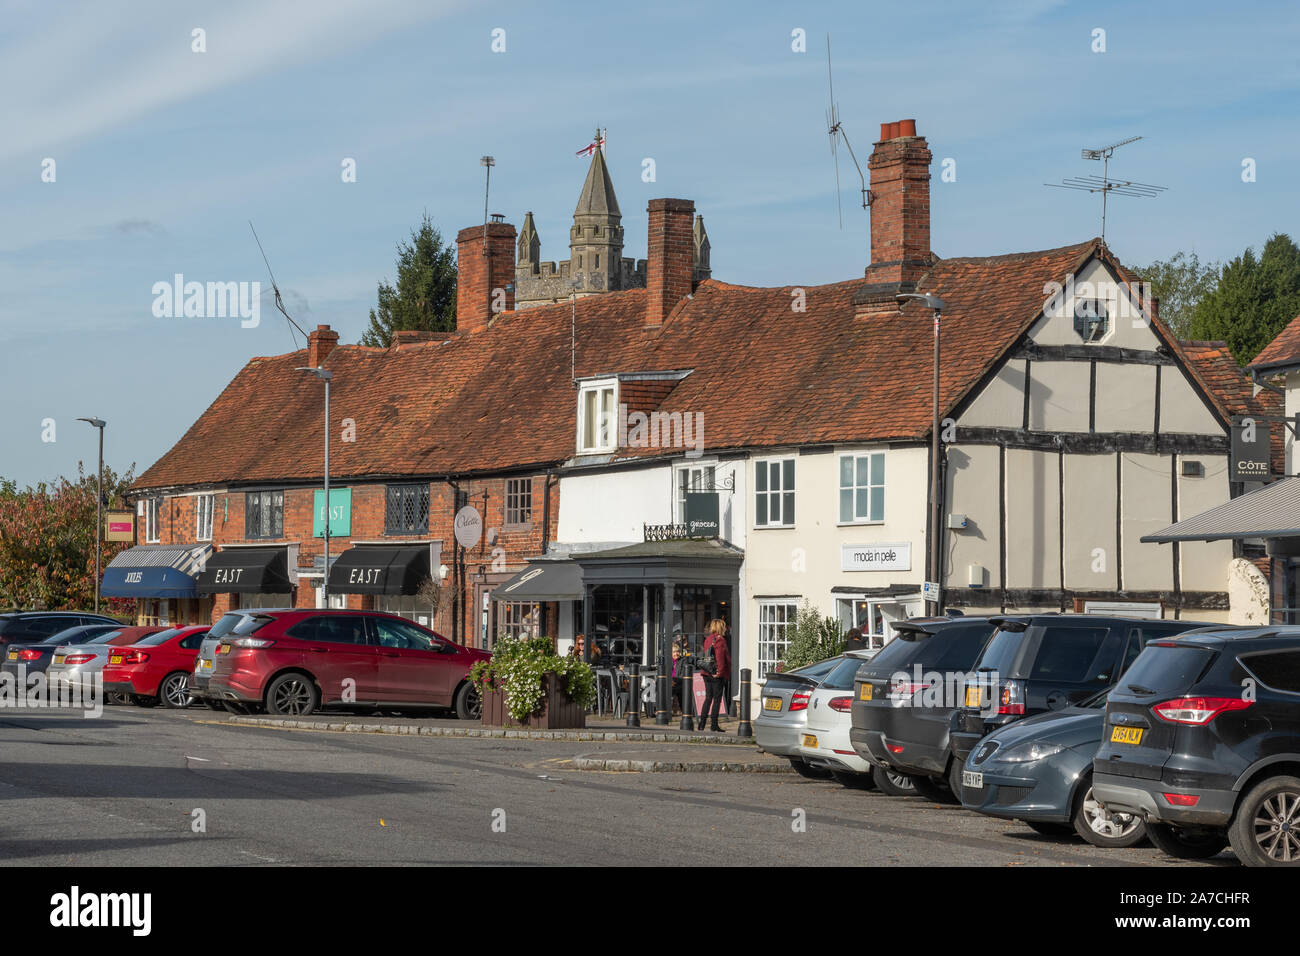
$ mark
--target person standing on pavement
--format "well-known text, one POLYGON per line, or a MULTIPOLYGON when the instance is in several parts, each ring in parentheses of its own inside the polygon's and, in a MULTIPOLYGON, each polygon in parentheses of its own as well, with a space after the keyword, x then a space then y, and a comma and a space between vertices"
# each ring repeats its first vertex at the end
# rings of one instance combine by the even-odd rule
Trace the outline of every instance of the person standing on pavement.
POLYGON ((719 717, 719 708, 723 701, 723 681, 720 675, 730 673, 731 664, 730 653, 725 637, 726 623, 720 619, 715 619, 709 623, 702 653, 702 665, 711 654, 715 663, 711 673, 707 668, 703 670, 706 695, 703 709, 700 716, 701 728, 706 715, 710 721, 708 729, 720 732, 719 717))

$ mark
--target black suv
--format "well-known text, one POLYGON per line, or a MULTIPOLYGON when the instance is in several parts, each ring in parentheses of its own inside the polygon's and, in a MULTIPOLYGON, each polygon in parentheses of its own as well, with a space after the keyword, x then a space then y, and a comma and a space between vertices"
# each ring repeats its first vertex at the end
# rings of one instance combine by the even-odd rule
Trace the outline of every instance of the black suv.
MULTIPOLYGON (((951 716, 964 700, 964 679, 975 665, 996 627, 991 619, 981 617, 915 619, 893 624, 896 635, 876 656, 861 666, 856 675, 850 739, 857 754, 874 765, 911 776, 920 794, 932 799, 945 796, 933 782, 947 780, 952 756, 949 737, 951 716)), ((955 763, 959 775, 962 762, 955 763)))
POLYGON ((1151 644, 1137 660, 1108 699, 1104 739, 1094 761, 1094 795, 1108 808, 1142 814, 1152 842, 1169 856, 1206 859, 1230 844, 1242 864, 1259 866, 1300 864, 1300 626, 1207 631, 1151 644))
POLYGON ((1029 715, 1062 709, 1080 703, 1113 685, 1149 642, 1206 626, 1204 622, 1053 613, 992 618, 998 629, 979 658, 975 678, 967 687, 965 704, 954 713, 951 739, 956 776, 979 740, 996 729, 1029 715))
POLYGON ((84 625, 108 624, 121 626, 121 621, 94 613, 40 611, 42 612, 17 612, 0 614, 0 650, 10 644, 25 644, 39 642, 63 630, 84 625))

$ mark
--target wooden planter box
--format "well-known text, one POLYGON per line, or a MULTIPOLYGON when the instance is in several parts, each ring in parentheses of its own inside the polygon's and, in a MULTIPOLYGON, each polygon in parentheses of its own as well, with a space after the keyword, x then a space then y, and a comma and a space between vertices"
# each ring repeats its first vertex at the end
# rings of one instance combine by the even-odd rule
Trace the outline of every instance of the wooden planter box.
POLYGON ((540 711, 518 722, 511 717, 506 707, 506 693, 493 690, 483 696, 481 724, 485 726, 544 730, 585 728, 586 710, 559 688, 560 682, 556 674, 548 672, 543 679, 543 693, 540 711))

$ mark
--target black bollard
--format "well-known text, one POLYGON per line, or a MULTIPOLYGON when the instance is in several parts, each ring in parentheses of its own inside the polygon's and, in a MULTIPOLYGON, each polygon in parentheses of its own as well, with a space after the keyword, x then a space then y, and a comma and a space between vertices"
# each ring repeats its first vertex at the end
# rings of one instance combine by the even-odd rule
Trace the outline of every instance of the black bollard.
POLYGON ((656 715, 655 720, 656 725, 666 726, 670 724, 672 697, 672 679, 667 668, 666 659, 661 656, 658 662, 656 715))
POLYGON ((639 663, 633 662, 630 668, 629 694, 628 711, 626 723, 627 727, 640 727, 641 688, 639 663))
POLYGON ((736 732, 738 736, 747 737, 753 736, 753 729, 751 721, 751 693, 752 671, 748 668, 741 668, 740 673, 740 698, 739 702, 740 716, 736 732))
POLYGON ((694 701, 692 667, 688 659, 682 658, 685 663, 683 671, 682 710, 682 716, 680 726, 681 730, 693 731, 696 727, 692 717, 694 710, 694 701))

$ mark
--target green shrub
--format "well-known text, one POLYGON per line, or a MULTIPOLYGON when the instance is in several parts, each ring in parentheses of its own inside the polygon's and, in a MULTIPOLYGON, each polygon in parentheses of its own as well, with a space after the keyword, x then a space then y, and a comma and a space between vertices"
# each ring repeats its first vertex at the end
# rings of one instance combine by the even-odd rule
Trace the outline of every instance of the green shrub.
POLYGON ((790 670, 825 660, 843 653, 845 642, 838 623, 834 618, 822 616, 806 598, 797 615, 792 635, 784 659, 782 670, 790 670))

